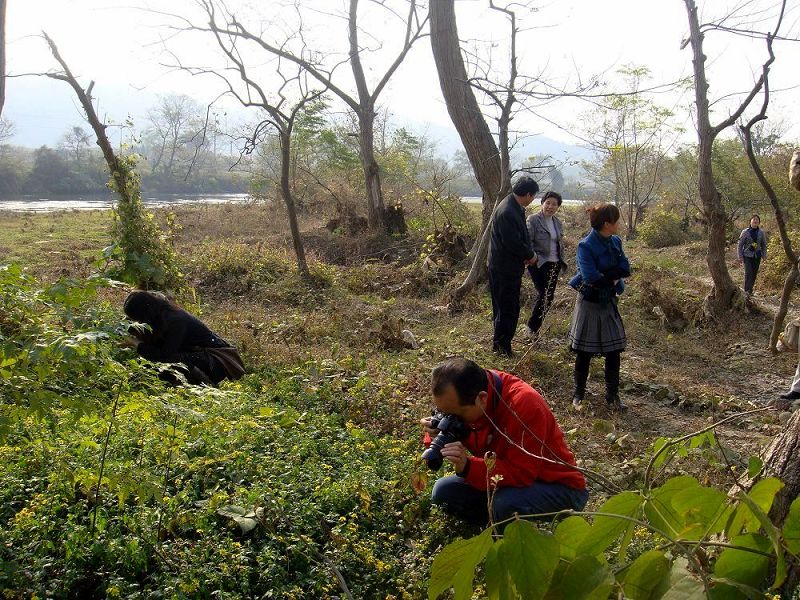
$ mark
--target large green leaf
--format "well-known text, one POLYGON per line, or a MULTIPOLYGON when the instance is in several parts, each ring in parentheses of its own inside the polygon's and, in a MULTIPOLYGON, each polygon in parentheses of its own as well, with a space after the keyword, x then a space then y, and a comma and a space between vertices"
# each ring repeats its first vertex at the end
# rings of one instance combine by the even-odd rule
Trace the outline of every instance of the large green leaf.
MULTIPOLYGON (((714 577, 735 582, 754 588, 762 588, 769 573, 770 558, 759 554, 734 548, 728 548, 721 553, 714 566, 714 577)), ((756 534, 747 534, 735 538, 731 541, 731 545, 768 552, 771 550, 771 541, 764 536, 756 534)))
MULTIPOLYGON (((577 551, 577 555, 598 555, 611 545, 626 529, 630 523, 629 519, 618 518, 610 516, 596 516, 590 530, 579 545, 577 551)), ((628 491, 613 496, 600 507, 597 512, 623 516, 624 517, 635 518, 644 499, 640 494, 628 491)))
POLYGON ((623 580, 623 588, 626 598, 633 600, 648 600, 660 598, 670 587, 670 562, 662 552, 655 550, 651 550, 638 557, 626 571, 623 580))
POLYGON ((687 570, 688 562, 686 558, 682 557, 678 557, 673 562, 670 578, 669 589, 661 600, 701 600, 707 597, 703 584, 692 574, 687 570))
POLYGON ((500 549, 505 541, 501 539, 493 544, 489 549, 485 561, 485 581, 488 600, 513 600, 513 593, 508 571, 506 567, 501 560, 500 549))
POLYGON ((678 536, 680 531, 683 527, 683 519, 673 505, 673 500, 677 494, 691 491, 701 487, 695 478, 688 476, 673 477, 659 488, 653 490, 644 506, 644 512, 651 524, 673 538, 678 536))
POLYGON ((581 556, 568 566, 558 584, 558 590, 551 589, 551 597, 558 597, 573 600, 606 600, 614 586, 614 580, 606 564, 601 563, 598 559, 592 556, 581 556))
POLYGON ((784 522, 783 529, 783 538, 786 546, 789 551, 796 556, 800 556, 800 498, 796 498, 791 504, 788 516, 784 522))
POLYGON ((698 486, 697 488, 687 489, 676 493, 672 499, 672 505, 680 520, 682 525, 678 532, 679 538, 691 540, 701 539, 712 533, 720 532, 724 528, 726 520, 722 518, 727 508, 727 495, 720 491, 709 487, 698 486))
POLYGON ((542 533, 534 525, 527 521, 514 521, 506 526, 504 533, 504 542, 500 554, 502 561, 507 567, 517 591, 521 597, 527 600, 537 600, 543 597, 549 586, 559 560, 559 544, 553 536, 542 533))
MULTIPOLYGON (((756 533, 761 526, 760 520, 745 502, 741 502, 738 506, 732 519, 726 530, 727 538, 733 538, 744 532, 756 533)), ((778 478, 771 477, 760 481, 747 493, 749 497, 765 514, 769 513, 776 494, 785 486, 778 478)))
POLYGON ((780 532, 770 520, 768 516, 747 494, 741 492, 737 495, 741 502, 746 503, 755 516, 759 519, 763 531, 771 543, 776 562, 774 571, 775 575, 772 588, 776 589, 782 584, 786 577, 787 573, 785 556, 780 532))
POLYGON ((472 585, 477 565, 483 560, 492 544, 491 530, 487 530, 476 537, 458 540, 446 546, 434 559, 431 569, 431 577, 428 589, 428 600, 435 600, 443 591, 453 588, 455 593, 453 597, 457 600, 466 600, 472 596, 472 585))
POLYGON ((577 555, 577 550, 580 544, 589 532, 591 528, 590 524, 583 518, 579 516, 570 516, 559 523, 556 528, 554 534, 556 539, 559 543, 560 557, 566 560, 574 560, 577 555))

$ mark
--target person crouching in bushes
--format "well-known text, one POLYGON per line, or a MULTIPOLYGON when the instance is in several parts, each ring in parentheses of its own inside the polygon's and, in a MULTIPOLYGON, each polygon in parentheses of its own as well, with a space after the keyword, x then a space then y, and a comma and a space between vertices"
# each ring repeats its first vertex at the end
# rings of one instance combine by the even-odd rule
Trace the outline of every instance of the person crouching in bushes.
MULTIPOLYGON (((212 331, 200 320, 170 300, 163 293, 150 291, 134 291, 125 299, 124 310, 127 317, 136 323, 149 325, 149 329, 133 324, 128 331, 137 339, 136 350, 141 357, 154 362, 171 363, 183 363, 178 369, 190 384, 203 384, 217 386, 224 378, 239 379, 245 371, 241 358, 234 347, 212 331)), ((162 379, 177 383, 174 377, 165 372, 161 374, 162 379)))
POLYGON ((576 353, 574 376, 573 406, 579 409, 584 399, 591 358, 596 355, 605 356, 605 371, 606 401, 612 410, 624 410, 628 408, 620 401, 619 392, 620 355, 626 346, 626 336, 624 327, 617 305, 617 295, 624 291, 624 278, 630 277, 630 264, 623 251, 621 240, 616 234, 619 228, 620 211, 614 204, 598 204, 588 209, 592 230, 578 245, 576 255, 577 273, 568 284, 578 291, 569 334, 570 349, 576 353))
POLYGON ((489 504, 493 523, 505 521, 515 514, 550 519, 555 512, 583 509, 588 499, 584 475, 580 470, 559 426, 545 399, 525 381, 509 373, 484 369, 473 361, 460 357, 453 357, 434 367, 430 386, 437 415, 421 419, 425 432, 426 451, 422 456, 431 469, 438 470, 446 460, 456 472, 437 479, 432 491, 432 502, 451 514, 474 524, 483 525, 489 520, 489 504))

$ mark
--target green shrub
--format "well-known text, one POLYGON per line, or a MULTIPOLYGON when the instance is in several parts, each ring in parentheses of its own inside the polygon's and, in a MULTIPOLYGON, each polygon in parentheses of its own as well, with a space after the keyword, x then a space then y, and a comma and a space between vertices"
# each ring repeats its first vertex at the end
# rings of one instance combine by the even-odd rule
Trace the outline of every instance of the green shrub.
MULTIPOLYGON (((791 264, 784 251, 779 233, 776 231, 767 236, 767 252, 768 260, 762 261, 757 284, 759 288, 777 291, 783 288, 785 278, 791 268, 791 264)), ((800 251, 800 231, 788 231, 789 236, 793 250, 796 252, 800 251)))
POLYGON ((686 234, 682 226, 682 221, 680 216, 674 213, 664 210, 657 210, 648 214, 644 223, 638 227, 638 231, 643 241, 648 247, 655 248, 659 248, 678 245, 682 243, 686 240, 686 234))

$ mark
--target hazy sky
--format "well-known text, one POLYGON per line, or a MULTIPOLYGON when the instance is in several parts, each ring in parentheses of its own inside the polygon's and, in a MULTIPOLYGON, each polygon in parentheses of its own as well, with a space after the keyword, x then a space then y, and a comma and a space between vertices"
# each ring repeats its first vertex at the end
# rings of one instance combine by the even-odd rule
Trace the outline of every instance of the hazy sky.
MULTIPOLYGON (((164 25, 176 21, 143 9, 151 8, 192 18, 197 13, 189 0, 8 0, 7 30, 9 74, 41 72, 55 67, 40 33, 43 29, 55 40, 72 69, 85 85, 93 79, 102 114, 120 123, 131 113, 138 128, 145 127, 145 107, 152 105, 157 94, 186 93, 205 103, 216 97, 222 89, 214 78, 192 77, 162 65, 173 61, 164 50, 165 45, 187 63, 207 65, 220 59, 211 38, 181 35, 174 37, 164 25)), ((532 74, 545 72, 550 80, 568 86, 602 72, 608 81, 614 78, 615 69, 626 63, 649 66, 653 85, 673 81, 691 73, 691 50, 679 48, 689 29, 683 0, 546 0, 536 5, 539 10, 522 21, 527 30, 520 36, 520 71, 532 74)), ((27 145, 54 144, 68 127, 81 123, 81 114, 66 84, 45 78, 9 79, 5 115, 15 123, 18 132, 14 142, 27 145)), ((421 40, 382 97, 399 123, 421 128, 430 123, 433 129, 451 126, 437 80, 428 38, 421 40)), ((710 33, 706 43, 712 99, 724 98, 716 107, 720 115, 727 113, 738 94, 749 89, 765 57, 764 41, 750 41, 720 33, 710 33)), ((772 72, 773 101, 771 114, 784 118, 793 137, 800 138, 800 117, 794 108, 800 104, 800 71, 797 67, 800 43, 776 42, 777 59, 772 72)), ((541 134, 575 145, 578 116, 591 107, 583 101, 557 101, 516 117, 516 127, 526 133, 541 134)), ((507 51, 507 25, 501 14, 486 9, 487 0, 456 0, 460 36, 494 43, 493 54, 500 64, 507 51)), ((308 13, 309 43, 330 54, 346 45, 346 21, 319 13, 341 9, 344 0, 301 0, 303 7, 316 12, 308 13)), ((364 17, 362 25, 376 37, 368 43, 384 42, 384 51, 366 56, 364 62, 373 74, 381 72, 395 46, 388 21, 373 11, 364 17)), ((705 21, 722 16, 733 6, 747 6, 748 14, 758 7, 770 27, 774 21, 776 0, 698 0, 705 21)), ((278 0, 233 0, 228 4, 243 16, 260 11, 267 30, 290 27, 278 0)), ((657 95, 653 97, 681 115, 680 123, 692 132, 689 110, 693 95, 687 92, 657 95)), ((782 31, 800 35, 800 3, 793 0, 782 31)), ((231 118, 239 112, 229 103, 231 118)), ((343 85, 350 86, 349 78, 343 77, 343 85)))

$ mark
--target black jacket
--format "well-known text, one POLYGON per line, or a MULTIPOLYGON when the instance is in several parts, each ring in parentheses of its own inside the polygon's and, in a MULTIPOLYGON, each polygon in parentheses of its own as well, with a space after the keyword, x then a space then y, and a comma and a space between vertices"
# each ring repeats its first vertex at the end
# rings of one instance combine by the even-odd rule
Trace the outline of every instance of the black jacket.
POLYGON ((184 362, 185 353, 195 352, 200 348, 218 348, 231 346, 227 342, 218 336, 196 317, 183 310, 175 310, 166 314, 160 326, 154 327, 152 332, 138 332, 134 334, 141 340, 137 347, 137 351, 139 355, 149 360, 159 362, 184 362))
POLYGON ((524 208, 517 201, 512 193, 498 204, 493 218, 488 263, 489 269, 497 273, 512 275, 521 277, 524 271, 524 262, 536 256, 530 244, 529 232, 526 225, 524 208))

